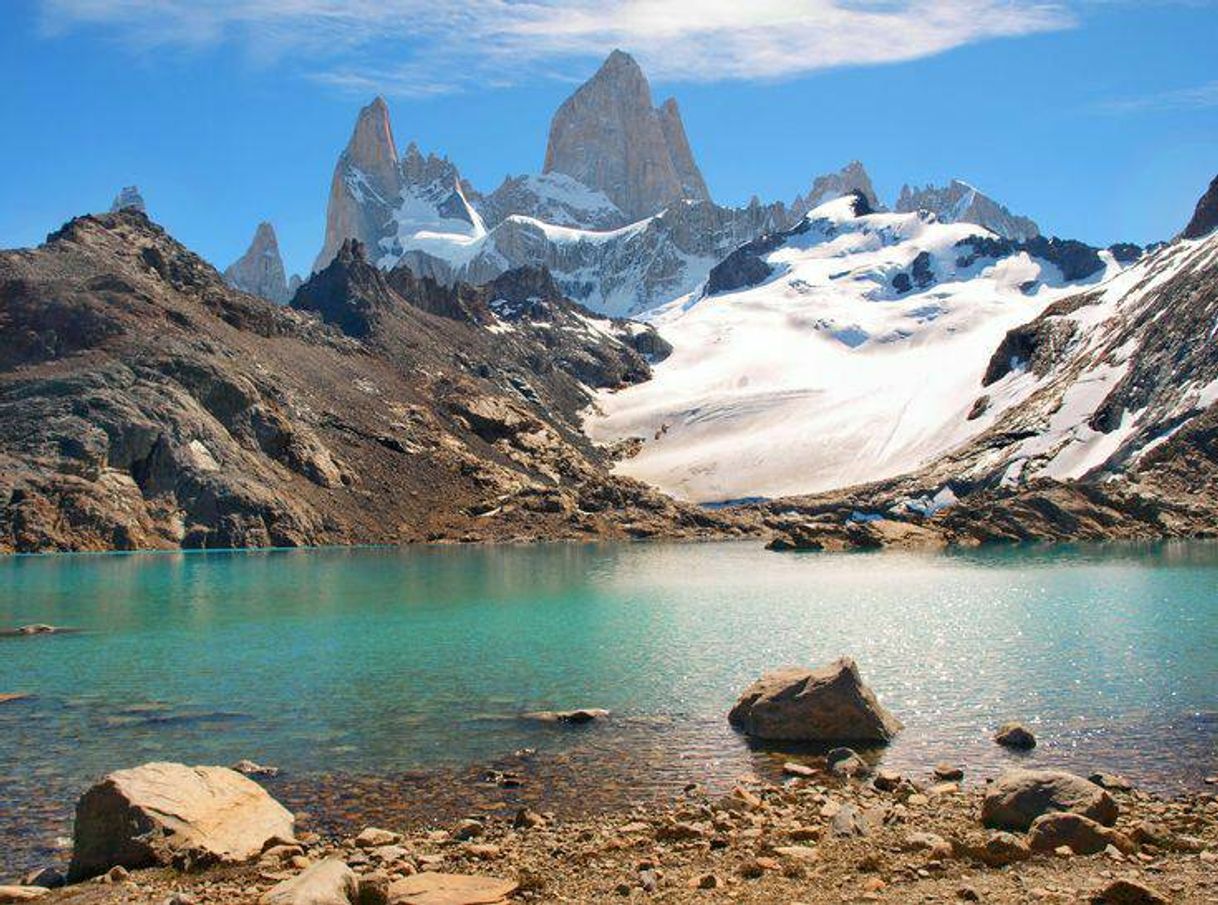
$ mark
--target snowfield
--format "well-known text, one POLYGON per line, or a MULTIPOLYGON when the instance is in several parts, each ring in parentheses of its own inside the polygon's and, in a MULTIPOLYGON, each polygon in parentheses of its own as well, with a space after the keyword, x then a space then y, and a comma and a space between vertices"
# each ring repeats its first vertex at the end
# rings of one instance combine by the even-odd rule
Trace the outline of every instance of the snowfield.
MULTIPOLYGON (((808 215, 808 228, 762 258, 774 269, 762 285, 703 298, 696 292, 659 309, 650 318, 675 350, 647 383, 599 396, 584 425, 598 443, 640 436, 645 441, 638 455, 621 463, 618 470, 690 501, 709 502, 810 493, 896 476, 928 463, 993 424, 999 414, 1031 391, 1032 382, 1009 378, 986 390, 980 384, 988 363, 1008 330, 1038 316, 1051 302, 1079 291, 1079 284, 1065 284, 1057 267, 1021 252, 1000 260, 982 258, 966 268, 958 242, 970 236, 992 236, 985 229, 968 223, 942 223, 926 213, 855 215, 851 197, 823 204, 808 215), (990 408, 971 421, 967 417, 982 394, 991 395, 990 408), (909 291, 898 291, 893 280, 903 273, 910 278, 909 291)), ((1115 276, 1121 269, 1109 255, 1093 283, 1115 276)))

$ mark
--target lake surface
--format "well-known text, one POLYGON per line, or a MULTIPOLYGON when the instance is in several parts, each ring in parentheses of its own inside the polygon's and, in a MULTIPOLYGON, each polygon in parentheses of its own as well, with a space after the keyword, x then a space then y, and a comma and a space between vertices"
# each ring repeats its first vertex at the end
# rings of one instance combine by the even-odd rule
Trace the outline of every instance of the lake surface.
POLYGON ((411 788, 413 814, 428 817, 428 791, 462 789, 466 772, 497 762, 517 764, 535 801, 553 809, 666 794, 691 781, 726 783, 744 771, 775 775, 784 755, 753 750, 727 726, 725 715, 738 693, 761 671, 788 663, 819 664, 846 653, 907 728, 882 756, 885 764, 921 775, 939 759, 966 764, 972 780, 1016 762, 1118 771, 1158 791, 1197 786, 1218 768, 1218 546, 1198 543, 1009 549, 935 554, 778 555, 740 543, 343 550, 0 558, 0 627, 44 622, 80 628, 78 635, 0 639, 0 692, 32 695, 0 706, 0 871, 41 858, 68 829, 73 800, 93 778, 114 769, 156 759, 228 764, 243 757, 283 767, 282 792, 292 805, 310 807, 310 787, 321 801, 343 800, 352 821, 385 805, 386 788, 411 788), (1012 717, 1032 724, 1042 744, 1028 757, 1006 753, 989 740, 996 725, 1012 717), (614 714, 605 724, 568 728, 521 719, 528 710, 608 707, 614 714), (346 782, 364 795, 335 793, 346 782))

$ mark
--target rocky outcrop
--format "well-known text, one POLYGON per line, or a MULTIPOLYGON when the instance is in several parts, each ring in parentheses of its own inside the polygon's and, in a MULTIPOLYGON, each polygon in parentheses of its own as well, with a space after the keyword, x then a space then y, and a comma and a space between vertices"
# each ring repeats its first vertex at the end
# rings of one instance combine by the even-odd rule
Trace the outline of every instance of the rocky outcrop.
POLYGON ((895 208, 897 213, 910 213, 922 210, 933 212, 942 222, 962 222, 980 225, 1002 237, 1018 241, 1027 241, 1040 235, 1039 227, 1029 218, 1015 215, 974 187, 959 180, 952 180, 947 187, 927 186, 923 188, 912 188, 908 185, 903 186, 895 208))
POLYGON ((216 271, 135 211, 72 220, 39 248, 0 255, 0 551, 234 547, 492 538, 703 533, 736 519, 683 506, 637 483, 607 476, 611 450, 595 447, 579 429, 594 386, 614 386, 648 377, 648 328, 598 317, 552 293, 552 282, 542 274, 514 274, 492 287, 435 290, 472 317, 437 315, 422 299, 404 298, 351 242, 342 259, 299 290, 297 308, 281 307, 230 288, 216 271), (472 411, 492 413, 471 421, 472 411))
POLYGON ((223 767, 191 767, 170 763, 151 763, 131 769, 116 771, 88 790, 77 804, 69 879, 77 881, 101 874, 114 867, 136 868, 172 864, 197 866, 226 862, 241 862, 259 855, 268 839, 293 837, 294 817, 251 780, 223 767))
POLYGON ((399 237, 425 229, 471 236, 482 232, 482 222, 465 198, 459 173, 449 161, 432 155, 424 156, 413 142, 399 159, 386 102, 380 96, 360 111, 350 141, 340 156, 332 178, 323 247, 313 268, 320 271, 332 261, 345 241, 355 238, 369 250, 369 258, 378 263, 384 256, 395 261, 403 252, 399 237))
POLYGON ((902 728, 902 724, 879 703, 873 691, 864 684, 853 660, 844 658, 818 670, 792 667, 765 674, 746 690, 729 713, 729 721, 738 730, 757 739, 818 742, 863 742, 886 743, 902 728))
POLYGON ((1063 812, 1082 815, 1104 826, 1112 826, 1118 815, 1117 804, 1108 792, 1085 779, 1066 772, 1046 770, 1015 770, 1005 774, 987 789, 982 806, 981 817, 986 826, 1011 831, 1026 831, 1038 817, 1048 813, 1063 812))
POLYGON ((796 223, 812 210, 829 201, 855 193, 861 194, 866 200, 871 211, 879 211, 884 209, 879 200, 869 175, 861 162, 856 160, 849 163, 837 172, 825 174, 816 177, 807 193, 796 197, 790 205, 789 216, 791 223, 796 223))
POLYGON ((133 185, 124 187, 115 198, 111 205, 110 212, 116 212, 126 210, 135 210, 146 214, 145 202, 137 186, 133 185))
POLYGON ((244 254, 227 268, 223 274, 226 281, 235 288, 261 297, 278 304, 286 304, 291 298, 274 228, 269 222, 263 222, 258 225, 250 245, 244 254))
POLYGON ((658 111, 653 105, 649 83, 639 66, 630 55, 615 49, 594 76, 562 104, 552 120, 543 173, 561 172, 590 188, 602 192, 633 221, 652 215, 681 199, 709 200, 709 193, 692 157, 675 102, 668 102, 658 111))
POLYGON ((1198 239, 1210 234, 1218 227, 1218 177, 1215 177, 1204 194, 1198 202, 1193 216, 1183 231, 1183 238, 1198 239))

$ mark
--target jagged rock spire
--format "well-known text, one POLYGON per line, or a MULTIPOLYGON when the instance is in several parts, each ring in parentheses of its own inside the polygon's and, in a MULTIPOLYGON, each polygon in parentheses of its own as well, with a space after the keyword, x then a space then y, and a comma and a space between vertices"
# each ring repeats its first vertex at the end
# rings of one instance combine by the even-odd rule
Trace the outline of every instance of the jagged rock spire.
POLYGON ((689 147, 676 103, 670 100, 660 111, 653 106, 650 86, 638 63, 628 54, 615 49, 596 73, 562 104, 552 120, 543 171, 563 173, 604 194, 632 219, 648 217, 682 198, 709 200, 709 193, 689 147))
POLYGON ((145 202, 137 186, 131 185, 123 188, 115 198, 110 209, 113 212, 130 209, 138 210, 142 213, 146 213, 145 202))
POLYGON ((290 296, 276 234, 271 223, 263 221, 259 224, 247 251, 224 271, 224 280, 234 287, 269 300, 278 304, 286 304, 290 296))

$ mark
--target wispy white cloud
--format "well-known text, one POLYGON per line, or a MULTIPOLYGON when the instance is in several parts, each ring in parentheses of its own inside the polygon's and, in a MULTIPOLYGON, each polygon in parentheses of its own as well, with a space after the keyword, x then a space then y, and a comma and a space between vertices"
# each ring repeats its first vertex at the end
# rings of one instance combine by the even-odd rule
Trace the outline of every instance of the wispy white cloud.
POLYGON ((48 34, 97 27, 139 50, 210 47, 222 43, 241 43, 254 58, 264 62, 308 60, 309 75, 338 88, 399 94, 432 94, 473 85, 514 83, 586 72, 587 60, 620 46, 634 54, 654 78, 672 81, 779 79, 834 67, 905 62, 987 39, 1018 36, 1072 27, 1076 21, 1063 3, 1037 0, 438 0, 42 0, 43 25, 48 34))
POLYGON ((1098 106, 1101 112, 1116 114, 1138 113, 1155 111, 1192 110, 1218 107, 1218 81, 1212 81, 1201 85, 1163 91, 1103 102, 1098 106))

